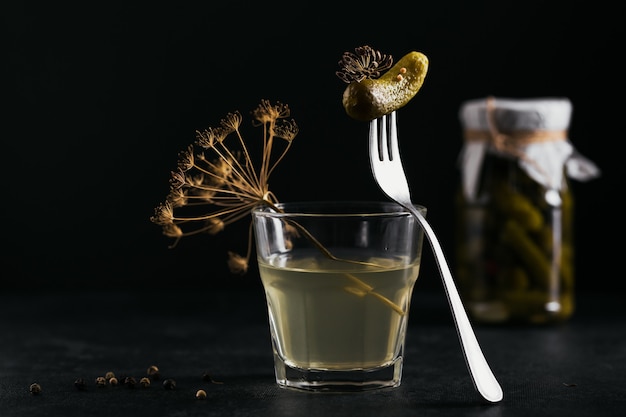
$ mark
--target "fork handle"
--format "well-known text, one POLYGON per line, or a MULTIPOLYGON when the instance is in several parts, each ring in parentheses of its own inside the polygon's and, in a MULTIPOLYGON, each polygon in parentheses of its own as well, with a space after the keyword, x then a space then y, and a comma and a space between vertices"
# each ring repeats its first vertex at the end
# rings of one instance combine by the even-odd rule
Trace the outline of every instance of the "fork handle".
POLYGON ((433 250, 453 316, 458 336, 460 340, 463 354, 475 388, 485 399, 491 402, 497 402, 503 399, 503 391, 491 370, 484 356, 473 330, 452 277, 451 273, 440 244, 434 232, 422 214, 411 204, 406 204, 405 206, 416 218, 424 230, 433 250))

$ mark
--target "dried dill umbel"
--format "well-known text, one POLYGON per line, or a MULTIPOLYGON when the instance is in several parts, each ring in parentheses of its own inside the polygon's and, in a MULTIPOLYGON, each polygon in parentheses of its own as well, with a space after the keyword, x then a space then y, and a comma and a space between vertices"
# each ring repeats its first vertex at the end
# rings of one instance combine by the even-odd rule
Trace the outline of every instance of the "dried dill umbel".
MULTIPOLYGON (((220 122, 219 126, 196 131, 196 141, 178 154, 177 169, 171 172, 169 193, 164 202, 157 206, 150 220, 162 228, 163 234, 173 239, 172 248, 184 237, 201 234, 215 235, 221 232, 229 225, 250 215, 250 210, 257 205, 264 204, 276 208, 277 198, 269 189, 269 178, 290 149, 299 129, 295 121, 290 118, 290 107, 280 102, 273 103, 264 99, 252 113, 252 127, 262 128, 262 141, 252 142, 261 148, 252 147, 245 141, 242 127, 243 117, 239 111, 229 113, 220 122)), ((253 244, 251 230, 248 236, 248 247, 245 256, 228 250, 228 267, 233 274, 246 274, 253 244)))
POLYGON ((364 46, 355 48, 355 52, 344 52, 342 59, 338 62, 340 69, 335 73, 339 78, 346 83, 356 82, 360 82, 366 78, 373 79, 379 78, 383 72, 392 67, 393 63, 393 56, 384 54, 366 45, 364 46))

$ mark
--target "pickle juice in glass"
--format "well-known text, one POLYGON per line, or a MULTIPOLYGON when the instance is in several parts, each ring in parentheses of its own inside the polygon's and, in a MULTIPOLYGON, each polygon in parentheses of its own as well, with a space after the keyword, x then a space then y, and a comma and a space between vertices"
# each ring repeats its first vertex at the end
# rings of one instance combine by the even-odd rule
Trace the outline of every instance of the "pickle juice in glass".
POLYGON ((358 391, 399 386, 401 381, 404 347, 412 292, 419 273, 423 235, 422 229, 410 213, 395 203, 363 202, 312 202, 281 204, 278 211, 263 206, 252 211, 260 275, 266 295, 275 366, 276 381, 278 386, 313 391, 358 391))

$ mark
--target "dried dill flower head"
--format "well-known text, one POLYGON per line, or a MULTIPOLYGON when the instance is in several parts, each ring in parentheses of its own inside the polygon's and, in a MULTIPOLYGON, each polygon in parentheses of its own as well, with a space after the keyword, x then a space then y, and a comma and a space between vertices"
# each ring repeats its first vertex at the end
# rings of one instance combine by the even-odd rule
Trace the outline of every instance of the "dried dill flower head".
POLYGON ((335 73, 344 83, 359 82, 367 78, 374 79, 380 77, 381 73, 392 67, 393 63, 393 58, 389 55, 385 55, 367 45, 355 48, 355 53, 348 52, 344 52, 342 58, 339 62, 340 70, 335 73))
MULTIPOLYGON (((216 235, 228 225, 248 216, 253 207, 263 203, 274 207, 278 201, 268 186, 270 176, 289 150, 299 128, 293 119, 287 120, 291 112, 287 105, 279 102, 273 104, 263 99, 259 106, 251 112, 254 126, 262 128, 262 141, 258 141, 260 158, 254 163, 252 150, 244 139, 241 128, 243 118, 239 112, 228 113, 218 126, 196 132, 196 142, 180 153, 176 170, 171 172, 170 191, 164 202, 157 206, 150 220, 161 227, 165 235, 174 239, 173 248, 182 237, 200 234, 216 235)), ((252 235, 250 231, 248 238, 248 249, 245 257, 229 250, 228 266, 233 273, 242 274, 246 272, 251 253, 252 235)))

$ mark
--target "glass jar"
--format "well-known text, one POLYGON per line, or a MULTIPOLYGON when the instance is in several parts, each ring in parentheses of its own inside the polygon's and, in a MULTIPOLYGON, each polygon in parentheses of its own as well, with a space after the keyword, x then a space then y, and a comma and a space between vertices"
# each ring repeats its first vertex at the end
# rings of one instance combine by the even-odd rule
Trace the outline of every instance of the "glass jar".
POLYGON ((489 98, 463 102, 459 115, 463 129, 464 141, 459 159, 461 182, 456 201, 457 222, 455 263, 457 284, 469 315, 476 321, 487 323, 517 322, 526 323, 555 323, 568 319, 574 311, 574 240, 573 222, 574 202, 568 179, 587 180, 599 175, 598 167, 575 151, 567 136, 572 110, 571 102, 564 98, 549 98, 518 100, 489 98))

